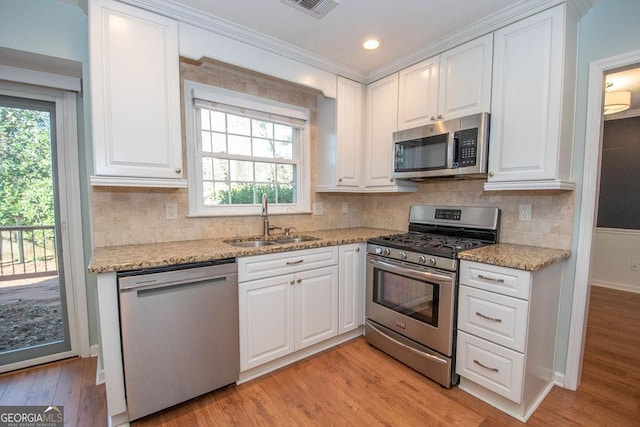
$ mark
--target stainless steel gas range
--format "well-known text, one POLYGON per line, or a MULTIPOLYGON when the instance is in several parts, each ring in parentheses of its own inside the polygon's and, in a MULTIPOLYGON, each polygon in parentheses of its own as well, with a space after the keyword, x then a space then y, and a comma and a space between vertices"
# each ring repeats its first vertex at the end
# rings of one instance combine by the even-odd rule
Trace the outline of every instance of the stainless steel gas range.
POLYGON ((497 243, 499 235, 500 212, 498 208, 413 205, 410 209, 408 233, 381 237, 369 240, 367 245, 366 298, 366 312, 365 335, 367 342, 437 382, 447 388, 457 383, 454 366, 456 303, 458 291, 458 252, 497 243))

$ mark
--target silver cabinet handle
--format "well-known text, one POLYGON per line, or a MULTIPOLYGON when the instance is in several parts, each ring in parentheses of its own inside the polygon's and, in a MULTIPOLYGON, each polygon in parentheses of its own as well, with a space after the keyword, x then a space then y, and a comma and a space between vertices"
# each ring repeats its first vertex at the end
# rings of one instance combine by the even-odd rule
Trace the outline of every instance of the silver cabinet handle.
POLYGON ((286 262, 286 265, 294 265, 303 263, 304 260, 302 259, 295 261, 290 261, 286 262))
POLYGON ((435 116, 431 116, 430 120, 433 121, 437 120, 436 119, 436 117, 435 116))
POLYGON ((442 119, 443 117, 442 113, 441 115, 440 113, 438 116, 438 119, 442 119))
POLYGON ((181 168, 176 168, 175 171, 177 173, 181 173, 182 172, 181 168))
POLYGON ((494 175, 494 172, 490 172, 488 173, 489 177, 494 177, 495 173, 494 175))
POLYGON ((473 362, 479 366, 483 368, 494 372, 499 373, 499 369, 498 368, 494 368, 488 367, 483 364, 477 360, 474 359, 473 362))
POLYGON ((339 178, 338 181, 338 182, 342 182, 343 180, 343 178, 339 178))
POLYGON ((358 252, 360 251, 360 249, 358 246, 355 251, 358 252))
POLYGON ((297 283, 301 283, 302 281, 301 277, 300 279, 299 277, 296 281, 297 283))
POLYGON ((489 281, 500 283, 504 283, 504 279, 498 279, 490 277, 489 277, 482 275, 481 276, 479 273, 478 278, 483 279, 489 281))
POLYGON ((294 285, 295 281, 293 280, 292 279, 289 283, 291 284, 289 285, 294 285))
POLYGON ((497 318, 493 318, 485 315, 479 312, 476 312, 475 314, 480 317, 485 319, 488 320, 500 323, 502 322, 502 319, 497 318))

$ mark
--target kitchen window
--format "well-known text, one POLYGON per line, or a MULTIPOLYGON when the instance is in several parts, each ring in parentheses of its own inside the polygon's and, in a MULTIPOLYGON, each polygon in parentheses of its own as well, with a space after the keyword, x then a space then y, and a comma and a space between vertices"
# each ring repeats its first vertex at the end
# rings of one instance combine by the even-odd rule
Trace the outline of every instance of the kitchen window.
POLYGON ((309 170, 309 110, 304 108, 190 81, 185 81, 185 117, 187 136, 189 195, 189 216, 260 215, 262 195, 267 194, 270 213, 298 213, 309 212, 310 175, 309 170))

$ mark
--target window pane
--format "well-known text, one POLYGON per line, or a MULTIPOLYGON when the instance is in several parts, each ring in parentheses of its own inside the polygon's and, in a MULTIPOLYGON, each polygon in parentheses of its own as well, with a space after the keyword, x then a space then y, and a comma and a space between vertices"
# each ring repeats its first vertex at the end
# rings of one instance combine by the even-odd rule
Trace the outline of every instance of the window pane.
POLYGON ((212 182, 203 182, 203 200, 205 205, 210 206, 217 204, 215 200, 214 189, 214 183, 212 182))
POLYGON ((294 185, 278 184, 278 203, 294 203, 294 185))
POLYGON ((276 165, 269 163, 255 163, 255 182, 275 182, 275 177, 276 165))
POLYGON ((250 124, 251 120, 248 118, 238 116, 230 114, 227 114, 227 132, 232 134, 245 135, 249 136, 251 131, 250 124))
POLYGON ((219 112, 215 111, 211 111, 211 129, 215 131, 222 132, 226 132, 226 114, 224 113, 219 112))
POLYGON ((222 204, 226 205, 230 204, 230 198, 229 185, 225 182, 215 182, 215 187, 214 204, 222 204))
POLYGON ((231 204, 254 204, 254 183, 231 183, 231 204))
POLYGON ((273 204, 277 203, 276 198, 275 185, 271 184, 259 183, 261 184, 256 184, 256 203, 261 203, 262 197, 262 193, 267 195, 268 202, 273 204))
POLYGON ((202 160, 202 164, 203 180, 208 181, 212 181, 213 179, 213 162, 212 164, 213 159, 209 157, 203 157, 202 160))
POLYGON ((295 181, 294 169, 294 165, 282 164, 277 166, 277 183, 294 183, 295 181))
POLYGON ((272 140, 259 138, 253 138, 253 156, 259 157, 274 158, 274 146, 272 140))
POLYGON ((202 131, 201 133, 202 149, 203 152, 211 152, 212 147, 211 142, 211 133, 208 131, 202 131))
POLYGON ((201 127, 202 130, 209 130, 211 129, 210 118, 210 111, 205 109, 200 109, 201 127))
POLYGON ((221 159, 213 158, 213 167, 214 179, 217 181, 225 181, 225 182, 229 180, 229 161, 225 159, 221 159))
POLYGON ((214 153, 225 153, 227 152, 226 141, 226 134, 222 133, 215 133, 215 132, 211 134, 212 140, 212 150, 210 150, 214 153))
POLYGON ((275 141, 275 158, 287 159, 289 160, 293 159, 293 143, 281 141, 275 141))
POLYGON ((274 138, 279 140, 286 141, 292 141, 293 139, 293 128, 289 126, 278 124, 274 124, 274 138))
POLYGON ((232 154, 251 156, 251 138, 242 136, 229 135, 229 153, 232 154))
POLYGON ((260 137, 269 139, 273 139, 273 123, 257 120, 252 120, 253 132, 253 137, 260 137))
POLYGON ((232 160, 230 162, 230 175, 231 181, 241 182, 239 181, 249 182, 247 181, 254 182, 253 169, 253 162, 232 160))

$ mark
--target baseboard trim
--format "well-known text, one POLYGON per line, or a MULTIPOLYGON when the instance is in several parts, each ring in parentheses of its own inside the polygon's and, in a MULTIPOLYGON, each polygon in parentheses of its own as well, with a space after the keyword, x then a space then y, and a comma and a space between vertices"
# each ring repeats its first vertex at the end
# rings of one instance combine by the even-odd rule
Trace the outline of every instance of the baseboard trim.
POLYGON ((632 285, 622 283, 603 281, 592 280, 591 283, 592 286, 596 286, 606 288, 622 291, 630 292, 635 293, 640 293, 640 287, 632 285))
POLYGON ((90 353, 91 357, 97 357, 96 372, 96 385, 100 385, 105 383, 105 377, 103 364, 101 359, 100 348, 99 344, 95 344, 90 347, 90 353))
POLYGON ((565 382, 565 377, 564 373, 561 373, 556 371, 555 373, 554 371, 554 376, 553 380, 554 384, 558 386, 558 387, 565 388, 564 386, 565 382))

